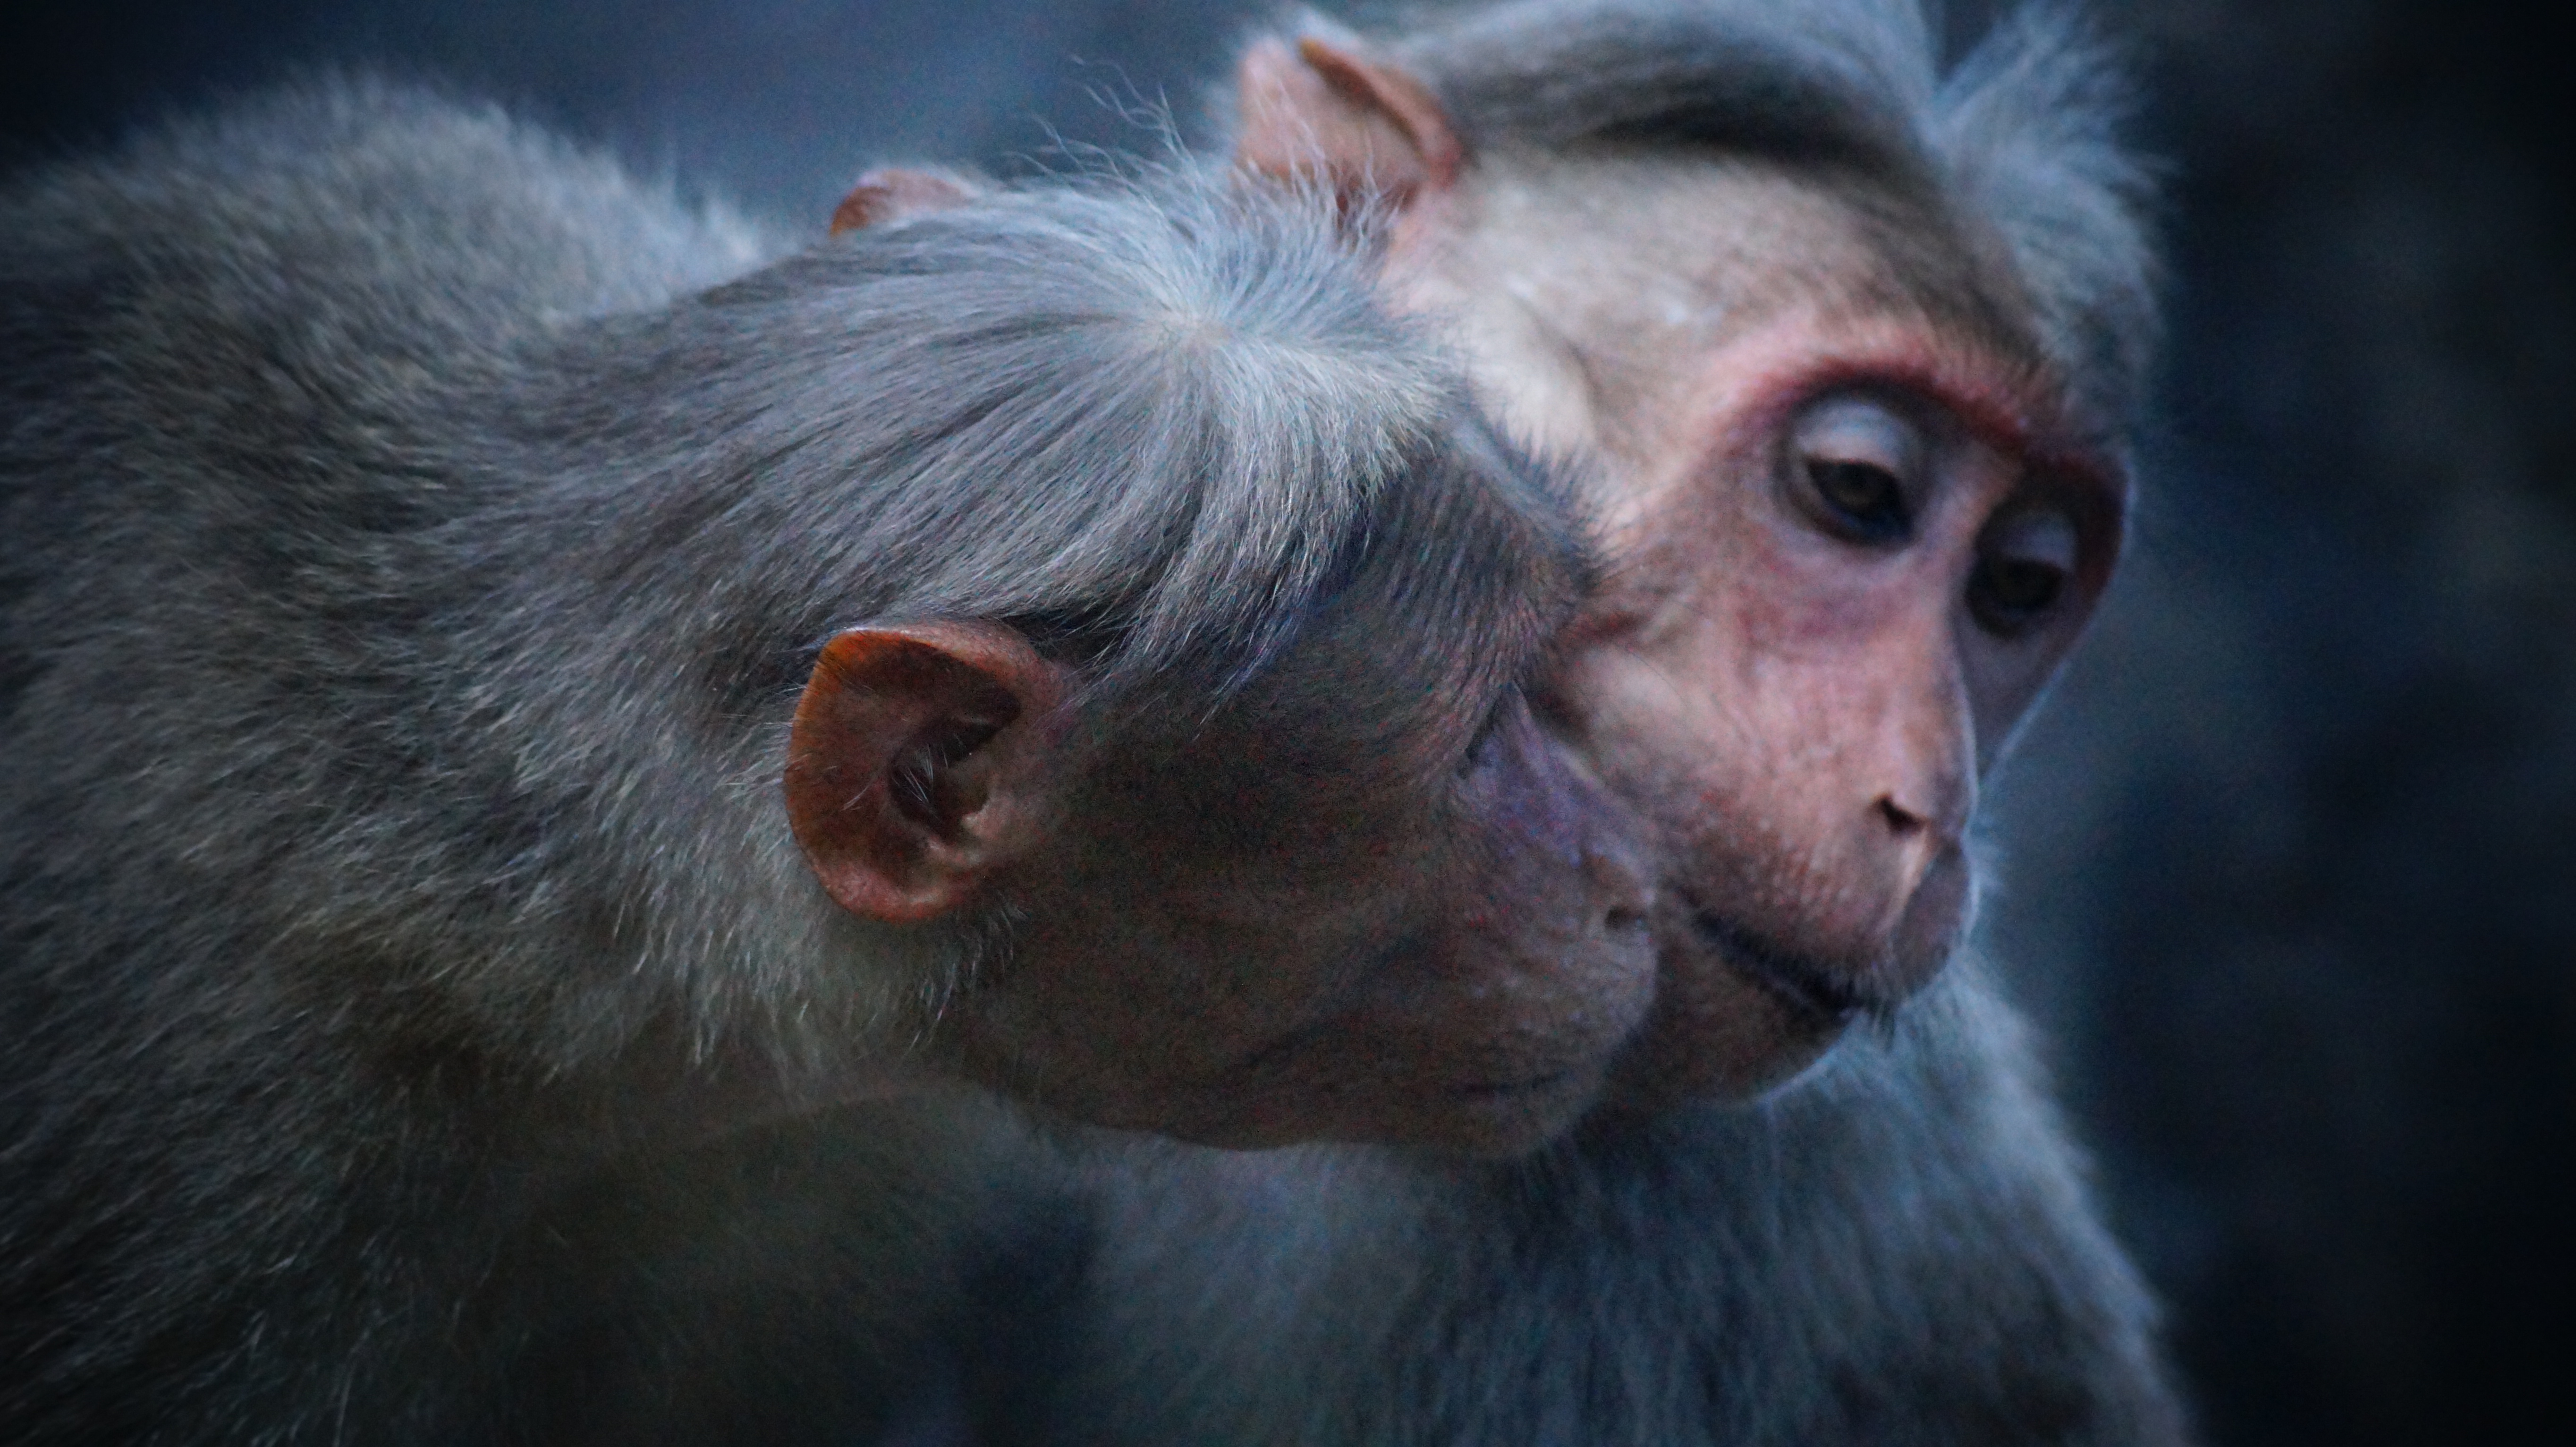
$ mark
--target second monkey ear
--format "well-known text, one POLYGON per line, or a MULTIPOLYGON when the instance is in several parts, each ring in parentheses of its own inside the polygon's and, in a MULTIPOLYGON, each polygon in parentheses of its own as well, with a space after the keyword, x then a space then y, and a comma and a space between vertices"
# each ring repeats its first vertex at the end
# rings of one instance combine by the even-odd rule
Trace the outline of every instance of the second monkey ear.
POLYGON ((886 167, 866 171, 835 208, 828 233, 835 236, 851 231, 886 225, 918 215, 947 210, 967 204, 985 193, 981 185, 957 173, 940 169, 886 167))
POLYGON ((1293 45, 1275 38, 1255 42, 1240 59, 1236 76, 1239 123, 1235 161, 1245 171, 1279 179, 1321 181, 1349 204, 1381 197, 1403 206, 1453 185, 1464 163, 1464 150, 1436 96, 1417 77, 1345 45, 1308 35, 1293 45))
POLYGON ((824 890, 842 907, 864 917, 897 923, 935 919, 972 901, 991 872, 1037 845, 1045 827, 1052 758, 1050 717, 1066 691, 1063 671, 1042 659, 1016 631, 993 623, 963 622, 852 630, 833 636, 821 652, 796 710, 783 786, 791 828, 824 890))

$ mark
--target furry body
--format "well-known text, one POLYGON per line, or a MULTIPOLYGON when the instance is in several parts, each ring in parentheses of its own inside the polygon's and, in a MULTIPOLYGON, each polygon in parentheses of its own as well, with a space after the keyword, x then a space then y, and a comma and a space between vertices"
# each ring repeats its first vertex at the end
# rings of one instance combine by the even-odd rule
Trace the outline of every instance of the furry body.
MULTIPOLYGON (((1008 913, 901 931, 833 909, 804 868, 777 797, 790 711, 820 641, 854 622, 973 615, 1023 628, 1080 680, 1079 738, 1110 752, 1131 724, 1264 695, 1330 588, 1423 603, 1426 657, 1473 658, 1485 575, 1405 538, 1466 491, 1386 482, 1445 432, 1456 388, 1378 312, 1312 208, 1249 206, 1206 188, 1065 187, 1008 195, 786 256, 776 241, 489 111, 351 81, 292 90, 20 182, 0 209, 0 1011, 12 1040, 0 1071, 0 1436, 13 1441, 453 1441, 865 1433, 932 1374, 913 1349, 974 1294, 962 1284, 1052 1218, 1007 1203, 1047 1187, 1009 1122, 963 1099, 818 1114, 884 1088, 876 1071, 919 1053, 964 993, 1013 976, 1008 913), (927 1219, 961 1245, 937 1258, 901 1245, 927 1219), (1351 538, 1397 545, 1354 565, 1351 538)), ((1406 724, 1333 702, 1377 747, 1406 724)))

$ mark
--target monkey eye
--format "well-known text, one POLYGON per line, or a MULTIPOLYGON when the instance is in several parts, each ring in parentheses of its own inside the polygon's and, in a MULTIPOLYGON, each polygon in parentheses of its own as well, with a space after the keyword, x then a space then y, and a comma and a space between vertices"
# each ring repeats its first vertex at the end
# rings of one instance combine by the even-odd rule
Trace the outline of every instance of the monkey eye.
POLYGON ((1902 542, 1912 534, 1914 502, 1909 495, 1909 481, 1920 476, 1924 447, 1914 427, 1887 406, 1865 398, 1847 397, 1827 400, 1800 417, 1792 437, 1793 458, 1806 508, 1829 530, 1850 541, 1873 546, 1902 542))
POLYGON ((2077 564, 2080 544, 2075 523, 2065 513, 2052 509, 2027 509, 2004 514, 1989 525, 1968 584, 1968 603, 1981 628, 2007 638, 2031 627, 2061 600, 2077 564))

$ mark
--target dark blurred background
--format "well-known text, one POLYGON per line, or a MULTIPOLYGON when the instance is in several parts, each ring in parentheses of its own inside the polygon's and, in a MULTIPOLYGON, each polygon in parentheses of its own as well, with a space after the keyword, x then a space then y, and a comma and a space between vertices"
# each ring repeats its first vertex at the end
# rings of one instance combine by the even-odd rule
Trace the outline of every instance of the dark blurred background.
MULTIPOLYGON (((1997 789, 2007 868, 1988 931, 2049 1035, 2070 1111, 2095 1147, 2113 1216, 2171 1307, 2174 1347, 2212 1441, 2225 1445, 2575 1439, 2576 1202, 2576 183, 2562 152, 2576 72, 2539 7, 2408 0, 2100 0, 2108 21, 2140 44, 2150 96, 2141 134, 2170 165, 2173 333, 2132 562, 2096 638, 1997 789)), ((0 20, 0 165, 12 169, 113 138, 131 120, 319 62, 358 62, 448 81, 618 148, 635 166, 818 228, 851 175, 872 160, 972 158, 1007 171, 1044 163, 1060 144, 1138 145, 1133 113, 1168 99, 1186 128, 1240 28, 1268 8, 1240 0, 567 0, 556 4, 102 0, 79 6, 13 5, 0 20)), ((1952 28, 1970 31, 1987 6, 1959 3, 1952 28)))

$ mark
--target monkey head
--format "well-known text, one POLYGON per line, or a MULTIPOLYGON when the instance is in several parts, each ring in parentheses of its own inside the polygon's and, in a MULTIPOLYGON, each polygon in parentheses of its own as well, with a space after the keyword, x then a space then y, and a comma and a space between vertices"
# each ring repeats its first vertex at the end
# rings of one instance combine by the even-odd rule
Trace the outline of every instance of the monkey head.
POLYGON ((846 629, 822 647, 795 715, 784 782, 790 824, 819 884, 848 914, 890 930, 953 932, 973 954, 926 1029, 931 1049, 975 1079, 1088 1121, 1237 1146, 1342 1137, 1505 1152, 1547 1139, 1598 1099, 1653 990, 1647 887, 1622 809, 1537 722, 1529 702, 1548 647, 1590 586, 1590 559, 1529 467, 1462 415, 1418 434, 1287 637, 1254 652, 1184 660, 1147 677, 1105 677, 1085 646, 1039 648, 1037 631, 1009 619, 957 618, 846 629))
POLYGON ((1359 212, 1388 218, 1386 285, 1404 307, 1445 318, 1461 338, 1487 403, 1539 451, 1590 461, 1610 575, 1561 637, 1539 705, 1550 728, 1638 819, 1655 886, 1656 997, 1647 1026, 1618 1066, 1613 1098, 1633 1108, 1758 1092, 1815 1060, 1854 1019, 1889 1012, 1934 976, 1965 930, 1975 891, 1968 833, 1980 782, 2083 630, 2118 556, 2126 489, 2116 452, 2038 341, 2031 305, 2004 251, 1929 178, 1892 165, 1640 143, 1620 135, 1471 154, 1428 83, 1352 42, 1258 43, 1242 62, 1239 161, 1249 171, 1366 192, 1359 212))

